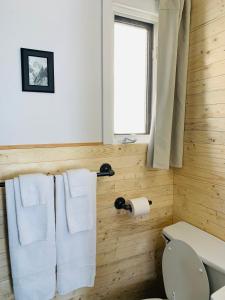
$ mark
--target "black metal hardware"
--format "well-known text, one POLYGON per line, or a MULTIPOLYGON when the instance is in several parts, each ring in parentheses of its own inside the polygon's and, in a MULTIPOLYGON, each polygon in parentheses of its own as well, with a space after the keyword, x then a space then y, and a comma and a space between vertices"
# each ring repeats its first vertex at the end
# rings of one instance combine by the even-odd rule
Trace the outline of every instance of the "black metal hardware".
MULTIPOLYGON (((98 173, 97 171, 97 176, 100 177, 109 176, 113 176, 115 173, 110 164, 106 163, 105 163, 100 167, 100 171, 98 173)), ((0 182, 0 187, 5 187, 5 182, 0 182)))
POLYGON ((132 212, 132 208, 130 204, 127 204, 124 198, 122 197, 120 197, 116 199, 114 205, 116 209, 121 209, 130 210, 128 211, 132 212))
MULTIPOLYGON (((118 209, 122 209, 127 210, 131 212, 132 212, 132 207, 131 205, 126 203, 126 200, 122 197, 120 197, 116 199, 114 203, 115 208, 118 209)), ((148 200, 150 206, 151 204, 152 206, 152 201, 150 200, 148 200)))
POLYGON ((99 177, 108 176, 113 176, 115 173, 112 169, 111 165, 107 163, 104 163, 100 168, 100 172, 97 173, 98 178, 99 177))

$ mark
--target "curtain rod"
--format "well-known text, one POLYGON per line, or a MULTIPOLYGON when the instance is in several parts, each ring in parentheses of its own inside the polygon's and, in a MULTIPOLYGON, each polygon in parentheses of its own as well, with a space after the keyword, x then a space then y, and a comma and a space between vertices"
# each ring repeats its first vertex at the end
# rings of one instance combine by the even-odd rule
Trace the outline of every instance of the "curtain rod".
MULTIPOLYGON (((105 163, 101 165, 100 170, 101 171, 97 172, 97 177, 113 176, 115 173, 110 164, 106 163, 105 163)), ((0 182, 0 187, 5 187, 5 182, 0 182)), ((55 176, 54 174, 53 176, 55 176)))

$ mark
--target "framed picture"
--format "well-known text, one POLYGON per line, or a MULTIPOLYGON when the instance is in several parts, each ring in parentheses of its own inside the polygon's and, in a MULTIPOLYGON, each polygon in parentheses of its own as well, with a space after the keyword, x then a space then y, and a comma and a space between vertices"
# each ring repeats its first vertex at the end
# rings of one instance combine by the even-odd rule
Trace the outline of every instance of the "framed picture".
POLYGON ((43 51, 30 49, 21 48, 21 56, 22 78, 22 90, 30 92, 37 92, 54 93, 54 52, 43 51))

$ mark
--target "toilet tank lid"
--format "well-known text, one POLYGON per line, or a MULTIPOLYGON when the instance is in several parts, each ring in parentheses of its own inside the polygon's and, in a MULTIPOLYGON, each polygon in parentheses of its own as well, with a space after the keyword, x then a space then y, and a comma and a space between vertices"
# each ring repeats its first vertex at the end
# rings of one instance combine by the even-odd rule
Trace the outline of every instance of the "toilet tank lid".
POLYGON ((164 228, 163 233, 169 240, 176 239, 183 241, 190 245, 196 252, 205 264, 225 274, 225 242, 219 239, 212 235, 207 233, 200 229, 185 222, 179 222, 164 228))

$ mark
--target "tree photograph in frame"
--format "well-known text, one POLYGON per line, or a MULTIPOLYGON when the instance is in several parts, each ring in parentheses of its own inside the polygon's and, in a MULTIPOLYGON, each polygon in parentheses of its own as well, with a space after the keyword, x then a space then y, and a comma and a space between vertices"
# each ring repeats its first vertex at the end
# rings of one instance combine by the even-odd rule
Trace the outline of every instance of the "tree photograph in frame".
POLYGON ((30 92, 39 92, 54 93, 54 52, 36 50, 30 49, 21 48, 21 56, 22 78, 22 90, 30 92))

